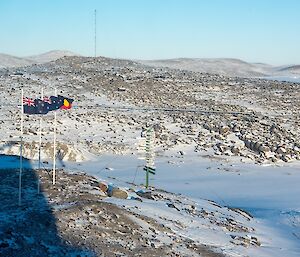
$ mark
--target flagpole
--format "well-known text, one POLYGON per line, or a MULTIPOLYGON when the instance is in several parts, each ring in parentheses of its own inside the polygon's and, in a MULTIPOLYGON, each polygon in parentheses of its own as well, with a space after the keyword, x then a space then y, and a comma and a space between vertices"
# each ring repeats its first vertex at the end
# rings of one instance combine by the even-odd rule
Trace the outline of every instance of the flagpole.
MULTIPOLYGON (((40 116, 39 125, 39 158, 38 169, 40 173, 41 167, 41 144, 42 138, 41 140, 42 136, 42 116, 40 116)), ((37 192, 39 195, 40 191, 40 178, 38 174, 37 188, 37 192)), ((41 100, 43 100, 43 86, 41 89, 41 100)))
MULTIPOLYGON (((56 173, 55 175, 56 169, 56 110, 54 113, 54 138, 53 153, 53 185, 55 185, 55 181, 56 177, 55 179, 56 173)), ((55 96, 57 96, 57 90, 55 87, 55 96)))
POLYGON ((95 29, 94 33, 95 31, 94 36, 94 45, 95 43, 94 48, 94 54, 96 59, 97 54, 96 47, 97 43, 96 45, 97 41, 97 19, 96 21, 97 17, 97 12, 95 8, 94 13, 94 17, 95 21, 94 19, 95 24, 95 28, 93 29, 95 29))
POLYGON ((24 114, 23 105, 23 87, 21 90, 21 118, 20 137, 20 162, 19 179, 19 194, 18 205, 21 206, 21 195, 22 179, 23 161, 23 156, 22 158, 23 152, 23 112, 24 114))

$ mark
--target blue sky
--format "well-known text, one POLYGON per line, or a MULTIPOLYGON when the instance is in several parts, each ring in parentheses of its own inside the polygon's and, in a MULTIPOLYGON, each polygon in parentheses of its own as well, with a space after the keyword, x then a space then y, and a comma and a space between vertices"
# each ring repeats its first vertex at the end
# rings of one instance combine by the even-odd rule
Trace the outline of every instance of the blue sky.
POLYGON ((94 52, 94 9, 97 9, 97 54, 102 56, 137 59, 157 59, 181 57, 218 58, 238 58, 251 62, 263 62, 276 65, 293 64, 300 64, 300 1, 294 0, 172 0, 0 0, 0 52, 20 56, 37 54, 55 49, 69 50, 84 55, 92 56, 94 52))

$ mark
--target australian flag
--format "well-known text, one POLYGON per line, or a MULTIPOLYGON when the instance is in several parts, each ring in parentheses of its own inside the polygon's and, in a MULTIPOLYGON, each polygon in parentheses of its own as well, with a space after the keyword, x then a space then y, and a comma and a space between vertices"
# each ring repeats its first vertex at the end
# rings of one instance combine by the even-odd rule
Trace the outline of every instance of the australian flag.
POLYGON ((56 96, 44 97, 43 100, 39 99, 23 98, 23 109, 25 114, 46 114, 50 111, 61 109, 70 109, 73 101, 75 101, 73 99, 64 97, 59 95, 60 96, 56 96))
POLYGON ((48 112, 46 108, 45 107, 45 102, 40 99, 33 99, 25 97, 24 99, 23 97, 23 109, 25 114, 47 114, 48 112))

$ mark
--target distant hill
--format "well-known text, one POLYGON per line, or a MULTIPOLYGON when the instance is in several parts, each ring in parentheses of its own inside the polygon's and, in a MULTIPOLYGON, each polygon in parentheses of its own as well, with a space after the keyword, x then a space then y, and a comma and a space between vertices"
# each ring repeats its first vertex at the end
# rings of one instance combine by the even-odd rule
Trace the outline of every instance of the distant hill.
MULTIPOLYGON (((97 60, 106 59, 117 65, 121 62, 128 66, 132 64, 136 65, 140 65, 140 64, 152 67, 163 67, 173 69, 187 70, 188 71, 216 74, 232 77, 257 77, 270 79, 283 80, 294 82, 300 82, 300 65, 273 66, 268 64, 260 63, 249 63, 239 59, 227 58, 180 58, 156 60, 135 60, 115 59, 102 57, 98 57, 97 60)), ((7 68, 28 66, 34 64, 41 64, 48 63, 65 57, 67 58, 63 61, 74 60, 67 57, 76 56, 80 59, 84 57, 70 51, 54 50, 38 55, 23 57, 17 57, 5 54, 0 54, 0 68, 7 68)), ((95 58, 90 57, 92 61, 95 58)))
POLYGON ((288 72, 292 74, 295 74, 300 75, 300 65, 291 65, 293 66, 288 66, 280 69, 277 71, 282 72, 288 72))
POLYGON ((30 56, 26 57, 16 57, 11 55, 3 54, 0 53, 0 68, 20 67, 35 64, 45 63, 48 62, 53 61, 65 56, 78 56, 78 54, 73 53, 69 51, 54 50, 54 51, 47 52, 39 55, 30 56))
POLYGON ((78 54, 73 53, 73 52, 61 50, 54 50, 52 51, 51 51, 38 55, 31 56, 25 57, 26 59, 30 60, 35 63, 44 63, 56 60, 62 57, 67 56, 78 56, 78 54))
POLYGON ((167 68, 186 70, 198 72, 209 73, 214 73, 228 76, 249 77, 257 77, 269 75, 272 72, 273 66, 267 64, 255 63, 248 63, 244 61, 238 59, 224 58, 176 58, 178 59, 155 60, 143 60, 138 62, 143 64, 158 67, 169 67, 167 68))
POLYGON ((30 60, 24 59, 26 58, 21 58, 5 54, 1 54, 0 52, 0 68, 18 67, 22 66, 26 66, 32 64, 34 63, 30 60))

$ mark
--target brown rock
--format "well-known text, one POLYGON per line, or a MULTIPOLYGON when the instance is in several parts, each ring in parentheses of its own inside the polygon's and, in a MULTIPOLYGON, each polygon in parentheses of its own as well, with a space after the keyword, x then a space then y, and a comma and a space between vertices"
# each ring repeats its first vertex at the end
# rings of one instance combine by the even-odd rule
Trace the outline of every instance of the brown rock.
POLYGON ((221 134, 225 134, 229 132, 230 130, 230 128, 226 126, 221 127, 219 129, 219 133, 221 134))
POLYGON ((108 187, 108 185, 106 183, 102 182, 100 182, 99 185, 101 191, 105 193, 107 193, 108 187))

